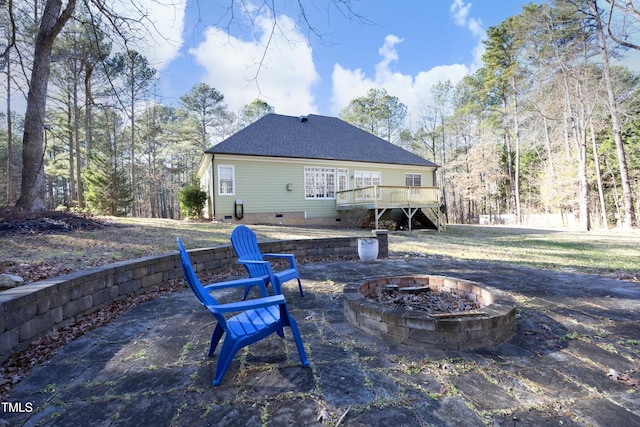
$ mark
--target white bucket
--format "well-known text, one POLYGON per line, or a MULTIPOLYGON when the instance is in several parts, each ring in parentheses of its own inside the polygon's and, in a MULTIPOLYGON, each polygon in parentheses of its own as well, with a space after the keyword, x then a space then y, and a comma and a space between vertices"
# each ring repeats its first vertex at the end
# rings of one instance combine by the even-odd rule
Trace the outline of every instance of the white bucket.
POLYGON ((378 256, 379 248, 379 241, 375 238, 358 238, 358 254, 360 259, 364 262, 372 262, 376 260, 378 256))

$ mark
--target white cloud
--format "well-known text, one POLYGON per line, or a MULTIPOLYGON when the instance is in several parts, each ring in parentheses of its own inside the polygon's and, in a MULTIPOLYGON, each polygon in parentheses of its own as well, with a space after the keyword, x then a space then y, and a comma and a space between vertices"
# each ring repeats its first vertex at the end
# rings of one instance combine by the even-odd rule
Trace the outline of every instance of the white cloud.
POLYGON ((383 60, 379 65, 382 68, 386 68, 390 63, 399 59, 399 57, 395 48, 395 45, 403 42, 404 40, 394 35, 387 35, 383 45, 378 51, 383 60))
POLYGON ((154 0, 129 0, 129 2, 114 2, 113 7, 116 12, 139 22, 137 37, 133 37, 129 48, 135 49, 147 58, 151 66, 161 72, 172 60, 176 58, 183 43, 183 31, 187 0, 174 0, 165 3, 154 0))
POLYGON ((335 64, 332 74, 332 85, 333 83, 331 102, 331 115, 337 115, 345 107, 347 106, 351 99, 365 95, 368 90, 377 86, 374 81, 366 77, 364 72, 361 69, 351 70, 344 68, 339 64, 335 64))
MULTIPOLYGON (((116 14, 130 18, 132 22, 137 21, 141 25, 131 30, 137 33, 131 38, 129 48, 136 50, 148 59, 151 66, 160 71, 166 67, 172 60, 176 58, 183 42, 182 35, 184 24, 186 0, 173 0, 167 3, 162 3, 155 0, 129 0, 128 2, 116 1, 111 6, 116 14)), ((14 88, 14 94, 12 98, 12 109, 22 114, 26 109, 26 99, 14 88)), ((124 51, 122 40, 116 38, 113 48, 113 52, 124 51)), ((6 97, 6 87, 0 85, 0 98, 6 97)), ((21 75, 17 73, 16 79, 20 79, 21 75)))
POLYGON ((259 97, 274 107, 279 114, 301 115, 316 112, 316 106, 312 88, 319 80, 312 57, 312 50, 309 43, 296 26, 293 20, 286 16, 277 16, 277 30, 271 35, 273 22, 269 16, 261 15, 254 22, 257 39, 244 40, 229 35, 225 29, 213 27, 207 28, 204 41, 190 51, 198 64, 205 68, 206 74, 203 80, 225 95, 225 101, 233 111, 237 111, 244 105, 259 97))
POLYGON ((332 75, 333 91, 331 102, 331 114, 337 115, 352 99, 366 95, 369 89, 386 89, 388 93, 399 98, 408 108, 409 120, 417 120, 424 110, 431 97, 431 87, 438 82, 449 80, 454 86, 465 76, 482 66, 482 56, 485 50, 482 40, 486 33, 482 26, 481 20, 470 15, 472 3, 466 3, 462 0, 453 0, 450 7, 451 16, 455 24, 469 31, 477 41, 471 52, 472 60, 469 65, 461 64, 445 64, 437 66, 429 70, 419 72, 414 76, 392 71, 390 66, 399 59, 395 46, 404 40, 396 35, 387 35, 378 52, 382 59, 375 65, 375 75, 371 77, 366 76, 362 69, 349 70, 335 63, 332 75))
POLYGON ((173 0, 167 3, 157 2, 157 0, 143 0, 154 4, 150 9, 149 19, 153 24, 160 38, 154 37, 159 43, 159 48, 155 50, 153 57, 149 58, 151 63, 160 70, 166 67, 177 55, 183 43, 182 32, 183 34, 186 4, 187 0, 173 0))
POLYGON ((474 18, 470 18, 468 21, 467 26, 474 36, 480 39, 484 38, 486 34, 484 29, 482 26, 482 22, 480 19, 474 18))
POLYGON ((409 118, 413 120, 417 120, 430 96, 431 87, 438 82, 450 80, 454 85, 470 72, 469 68, 462 64, 441 65, 426 71, 421 71, 415 77, 390 70, 390 65, 399 59, 395 46, 403 40, 393 35, 388 35, 379 51, 382 58, 375 66, 375 74, 373 78, 367 77, 362 69, 350 70, 343 67, 339 64, 335 64, 332 75, 333 91, 331 102, 331 114, 337 115, 352 99, 363 96, 372 88, 379 89, 385 89, 390 95, 398 97, 408 108, 409 118))
POLYGON ((485 50, 482 40, 485 37, 486 33, 482 25, 482 21, 478 18, 470 17, 470 12, 472 5, 472 3, 465 4, 463 0, 453 0, 453 1, 450 7, 450 12, 455 24, 461 27, 468 29, 477 40, 477 43, 472 52, 473 56, 473 61, 470 69, 475 70, 482 66, 482 56, 485 50))
POLYGON ((463 0, 454 0, 450 8, 451 13, 455 23, 459 26, 463 27, 466 25, 470 9, 472 5, 471 2, 465 5, 463 0))

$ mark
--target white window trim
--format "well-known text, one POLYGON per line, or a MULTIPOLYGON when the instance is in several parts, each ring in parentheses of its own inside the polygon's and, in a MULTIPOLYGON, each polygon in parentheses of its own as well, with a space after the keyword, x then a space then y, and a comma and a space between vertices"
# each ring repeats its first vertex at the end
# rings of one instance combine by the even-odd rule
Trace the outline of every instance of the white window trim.
MULTIPOLYGON (((362 178, 364 176, 369 176, 373 181, 374 177, 378 179, 379 183, 371 185, 382 185, 382 172, 378 171, 377 171, 356 170, 355 172, 354 170, 354 188, 358 188, 357 183, 358 178, 362 178)), ((367 187, 369 186, 365 186, 363 187, 367 187)))
POLYGON ((223 196, 235 196, 235 182, 236 184, 235 175, 235 165, 226 165, 220 164, 218 165, 217 182, 217 189, 218 195, 223 196), (221 192, 221 168, 230 168, 231 172, 231 192, 224 192, 226 193, 221 192))
POLYGON ((336 191, 342 191, 349 190, 350 186, 349 179, 349 169, 347 168, 337 168, 336 175, 336 191), (345 188, 340 189, 339 187, 340 181, 340 177, 344 177, 345 188))
POLYGON ((422 186, 423 178, 422 173, 405 173, 405 183, 406 185, 407 178, 409 175, 412 176, 412 185, 409 186, 416 186, 414 177, 417 176, 421 177, 420 178, 420 186, 422 186))
MULTIPOLYGON (((336 198, 337 178, 336 167, 310 166, 304 166, 304 182, 305 200, 335 200, 336 198), (319 169, 324 172, 325 180, 327 175, 333 175, 333 188, 332 190, 333 196, 327 197, 326 195, 323 197, 309 197, 307 194, 307 177, 308 173, 313 172, 314 174, 314 183, 313 181, 314 190, 317 190, 316 186, 315 175, 319 169)), ((314 192, 317 194, 317 191, 314 192)), ((327 188, 325 185, 325 189, 327 188)))
MULTIPOLYGON (((367 188, 373 186, 382 186, 382 171, 375 171, 355 170, 354 173, 354 189, 363 188, 367 188), (377 180, 378 182, 370 185, 366 185, 358 186, 358 181, 360 178, 363 182, 365 177, 371 178, 371 181, 377 180)), ((358 192, 359 196, 356 196, 356 200, 368 200, 381 199, 381 193, 379 188, 376 195, 373 189, 369 189, 362 192, 358 192)))

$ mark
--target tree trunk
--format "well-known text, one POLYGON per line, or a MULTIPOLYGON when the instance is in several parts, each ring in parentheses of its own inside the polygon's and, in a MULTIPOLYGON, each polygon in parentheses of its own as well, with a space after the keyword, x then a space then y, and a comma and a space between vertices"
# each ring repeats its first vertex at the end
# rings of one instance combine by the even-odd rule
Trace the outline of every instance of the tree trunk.
POLYGON ((600 162, 598 154, 595 131, 592 119, 590 118, 589 122, 591 139, 594 159, 594 164, 597 183, 600 206, 601 213, 602 227, 608 229, 609 227, 603 186, 601 172, 600 162))
POLYGON ((574 137, 578 159, 578 177, 580 185, 579 201, 580 219, 581 229, 585 231, 591 230, 589 194, 589 186, 587 172, 587 112, 585 106, 585 95, 580 81, 576 81, 575 88, 576 99, 579 107, 577 110, 578 117, 574 121, 574 137))
MULTIPOLYGON (((590 230, 588 196, 588 182, 586 174, 586 140, 583 136, 585 132, 581 132, 574 119, 574 110, 571 104, 572 97, 570 87, 567 78, 567 72, 563 67, 562 78, 562 86, 564 94, 564 129, 565 149, 569 157, 572 153, 569 144, 570 137, 573 136, 574 143, 578 164, 578 174, 579 192, 577 195, 580 214, 580 227, 586 231, 590 230)), ((575 94, 580 101, 581 99, 578 89, 575 94)))
POLYGON ((78 68, 78 64, 75 60, 72 68, 74 68, 73 91, 73 116, 74 114, 73 127, 75 144, 76 162, 76 168, 75 166, 76 176, 78 209, 82 210, 84 209, 84 197, 83 192, 84 192, 82 180, 82 161, 80 135, 80 110, 78 98, 78 85, 79 77, 82 67, 81 65, 79 70, 78 68))
POLYGON ((9 56, 10 50, 8 50, 7 53, 6 63, 7 71, 7 99, 6 103, 7 107, 7 205, 10 205, 14 203, 13 176, 13 144, 11 108, 11 65, 9 56))
POLYGON ((87 164, 88 164, 91 158, 92 153, 93 137, 92 131, 93 121, 93 109, 92 111, 93 102, 91 86, 91 77, 93 73, 93 67, 88 64, 85 64, 86 68, 85 79, 84 83, 85 87, 85 131, 86 145, 85 145, 87 164))
MULTIPOLYGON (((509 132, 507 131, 503 137, 504 143, 507 150, 507 158, 506 162, 508 178, 509 190, 509 196, 507 200, 507 206, 511 212, 515 212, 515 196, 514 175, 512 157, 512 150, 509 132)), ((503 117, 507 116, 506 115, 506 101, 503 105, 503 117)), ((506 124, 505 127, 506 130, 506 124)))
MULTIPOLYGON (((440 189, 442 197, 441 204, 444 208, 445 221, 448 221, 449 215, 449 210, 447 202, 447 198, 445 188, 446 179, 445 175, 446 169, 446 140, 444 124, 445 122, 445 118, 441 116, 442 132, 442 149, 441 154, 442 162, 440 170, 441 179, 440 180, 440 189)), ((435 160, 435 140, 434 138, 434 162, 435 160)), ((434 133, 435 131, 435 125, 434 127, 434 133)))
POLYGON ((577 153, 579 158, 578 167, 578 174, 580 191, 579 198, 580 222, 580 228, 584 231, 588 231, 591 229, 588 191, 589 187, 586 169, 586 162, 587 158, 586 153, 586 137, 582 132, 580 136, 576 135, 577 153))
MULTIPOLYGON (((131 207, 132 205, 132 217, 136 217, 140 216, 138 212, 138 192, 136 180, 135 163, 135 102, 136 96, 133 78, 132 81, 130 90, 131 92, 130 121, 131 126, 130 135, 131 139, 130 144, 130 177, 132 200, 131 207)), ((132 60, 131 65, 131 75, 134 76, 134 64, 132 60)))
POLYGON ((119 191, 117 179, 118 169, 117 158, 118 160, 117 133, 117 119, 114 110, 113 115, 113 134, 111 139, 113 140, 112 153, 113 157, 111 161, 110 178, 111 176, 111 216, 118 216, 118 193, 119 191))
POLYGON ((16 205, 29 211, 40 211, 46 209, 44 198, 45 192, 44 157, 44 136, 45 114, 48 82, 50 74, 51 55, 53 44, 55 39, 72 15, 76 4, 76 0, 69 0, 66 7, 61 14, 62 0, 46 0, 34 48, 33 65, 29 86, 24 128, 22 157, 23 163, 21 187, 21 193, 16 205))
MULTIPOLYGON (((89 168, 91 163, 93 140, 93 135, 92 131, 93 123, 93 101, 91 87, 91 78, 93 71, 93 67, 86 61, 84 65, 86 68, 84 83, 85 93, 85 115, 84 119, 85 141, 85 155, 87 168, 89 168)), ((82 203, 81 207, 85 208, 84 193, 84 185, 78 188, 80 188, 82 192, 82 203)))
POLYGON ((75 180, 74 156, 75 140, 73 130, 73 115, 71 101, 71 94, 67 94, 67 126, 66 124, 69 152, 69 192, 66 205, 68 209, 72 207, 76 193, 75 180))
POLYGON ((520 155, 521 157, 520 149, 519 116, 517 92, 517 86, 515 76, 512 83, 513 84, 514 102, 513 106, 514 122, 515 153, 514 189, 515 195, 515 210, 517 223, 520 224, 522 220, 520 193, 520 155))
POLYGON ((602 22, 599 15, 596 0, 590 0, 589 5, 596 22, 596 29, 602 57, 603 65, 603 72, 608 98, 615 144, 617 153, 624 201, 624 210, 623 228, 630 228, 637 225, 634 207, 633 194, 631 188, 622 135, 622 126, 618 109, 618 103, 615 97, 610 71, 609 57, 602 22))

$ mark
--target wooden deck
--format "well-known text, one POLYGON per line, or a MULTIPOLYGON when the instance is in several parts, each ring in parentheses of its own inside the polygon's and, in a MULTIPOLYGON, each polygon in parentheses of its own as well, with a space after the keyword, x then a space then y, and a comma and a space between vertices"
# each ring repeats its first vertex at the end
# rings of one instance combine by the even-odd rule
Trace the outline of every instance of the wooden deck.
POLYGON ((376 226, 378 229, 378 221, 387 209, 402 209, 409 220, 409 226, 411 230, 411 221, 415 213, 420 209, 434 222, 440 231, 443 226, 439 212, 440 204, 440 189, 436 187, 414 187, 392 186, 372 186, 349 190, 338 191, 336 195, 336 210, 350 210, 358 208, 374 210, 376 226))

